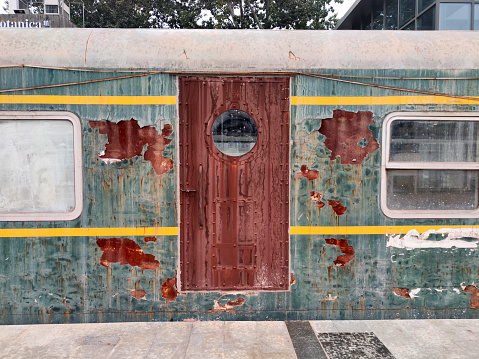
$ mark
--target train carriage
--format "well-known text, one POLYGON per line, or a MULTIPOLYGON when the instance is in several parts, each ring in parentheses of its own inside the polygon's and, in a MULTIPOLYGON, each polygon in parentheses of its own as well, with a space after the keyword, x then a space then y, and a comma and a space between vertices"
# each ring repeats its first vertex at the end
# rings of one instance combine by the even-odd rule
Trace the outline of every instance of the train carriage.
POLYGON ((135 321, 444 318, 478 318, 479 238, 479 33, 470 32, 232 31, 79 29, 5 29, 0 40, 0 291, 1 322, 7 324, 135 321))

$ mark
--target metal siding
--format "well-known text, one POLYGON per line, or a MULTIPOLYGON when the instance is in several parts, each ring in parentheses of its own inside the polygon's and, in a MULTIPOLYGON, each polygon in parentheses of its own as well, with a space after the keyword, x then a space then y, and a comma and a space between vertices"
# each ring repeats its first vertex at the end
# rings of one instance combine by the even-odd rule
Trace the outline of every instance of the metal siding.
MULTIPOLYGON (((325 142, 327 137, 319 132, 322 120, 333 118, 334 109, 349 112, 372 111, 374 123, 367 128, 380 145, 382 120, 389 113, 396 111, 479 111, 477 104, 415 104, 413 95, 408 103, 377 105, 293 105, 291 112, 290 225, 329 228, 332 234, 294 234, 290 236, 291 270, 291 290, 286 292, 250 292, 225 294, 220 292, 177 293, 175 283, 178 257, 177 236, 120 236, 0 237, 0 295, 1 321, 5 324, 199 319, 206 320, 339 319, 430 318, 478 318, 479 313, 473 301, 479 274, 479 251, 475 248, 400 248, 388 245, 395 234, 407 239, 407 231, 376 234, 346 233, 353 226, 392 226, 404 228, 446 228, 456 225, 478 226, 478 220, 387 219, 379 210, 380 150, 369 152, 359 164, 344 164, 337 158, 333 160, 325 142), (337 201, 346 208, 340 216, 329 201, 337 201), (324 206, 320 207, 311 192, 323 193, 324 206), (117 244, 120 249, 116 257, 102 255, 114 252, 117 244), (109 246, 101 239, 110 239, 109 246)), ((66 222, 0 222, 0 229, 177 227, 178 204, 176 200, 177 167, 162 175, 157 175, 152 166, 142 155, 112 163, 104 163, 98 155, 106 146, 109 138, 90 126, 90 121, 127 121, 134 117, 141 128, 151 126, 160 134, 166 123, 172 125, 171 141, 162 153, 177 166, 177 114, 175 105, 93 105, 13 104, 1 103, 0 110, 53 110, 74 112, 82 121, 84 201, 84 211, 78 219, 66 222)), ((46 95, 107 95, 170 96, 176 94, 176 77, 164 74, 156 74, 151 76, 31 91, 27 93, 46 95)), ((0 82, 4 88, 35 86, 115 76, 113 73, 82 73, 64 70, 21 68, 1 68, 0 82)), ((292 81, 291 96, 387 96, 408 95, 402 92, 297 75, 292 81)), ((363 81, 395 86, 467 96, 479 96, 478 80, 413 80, 363 79, 363 81)), ((477 71, 422 71, 350 70, 341 72, 356 76, 450 77, 457 76, 479 77, 477 71)), ((430 240, 442 241, 445 234, 431 234, 430 240)), ((342 71, 332 69, 321 72, 337 73, 342 71)), ((472 243, 478 238, 462 238, 472 243)))

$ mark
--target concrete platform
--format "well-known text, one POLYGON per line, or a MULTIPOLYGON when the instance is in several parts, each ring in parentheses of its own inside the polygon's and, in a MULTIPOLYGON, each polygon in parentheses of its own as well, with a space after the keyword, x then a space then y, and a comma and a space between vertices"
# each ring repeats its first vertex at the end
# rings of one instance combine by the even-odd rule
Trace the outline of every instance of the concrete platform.
POLYGON ((479 355, 479 320, 395 320, 391 321, 317 321, 285 322, 179 322, 40 325, 0 326, 0 358, 139 358, 300 358, 398 358, 471 358, 479 355))

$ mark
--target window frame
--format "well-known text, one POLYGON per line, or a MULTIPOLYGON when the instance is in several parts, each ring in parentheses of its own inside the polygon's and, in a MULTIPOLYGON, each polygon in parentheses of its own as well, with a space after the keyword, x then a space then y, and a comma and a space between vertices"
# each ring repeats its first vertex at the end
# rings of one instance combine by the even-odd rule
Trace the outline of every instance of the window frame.
MULTIPOLYGON (((479 206, 472 210, 459 210, 455 209, 447 210, 400 210, 387 208, 387 170, 474 170, 479 171, 479 162, 416 162, 390 161, 391 134, 391 129, 392 123, 399 120, 410 121, 474 121, 479 122, 479 113, 451 112, 395 112, 386 116, 383 123, 382 136, 382 148, 380 192, 380 206, 383 213, 390 218, 475 218, 479 217, 479 206)), ((477 182, 476 197, 479 190, 479 184, 477 182)))
POLYGON ((39 120, 43 121, 47 120, 52 121, 68 121, 72 124, 73 130, 73 149, 74 171, 74 194, 75 204, 72 211, 66 212, 0 212, 0 222, 17 221, 68 221, 78 218, 82 212, 83 208, 83 190, 82 167, 82 144, 81 121, 76 115, 70 112, 62 111, 0 111, 0 121, 5 120, 16 120, 20 121, 25 120, 34 121, 39 120))

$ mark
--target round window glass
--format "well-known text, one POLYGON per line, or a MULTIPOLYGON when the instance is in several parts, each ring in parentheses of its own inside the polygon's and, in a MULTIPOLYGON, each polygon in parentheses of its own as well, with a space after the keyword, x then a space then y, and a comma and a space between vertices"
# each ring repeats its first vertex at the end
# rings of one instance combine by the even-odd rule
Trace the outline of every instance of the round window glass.
POLYGON ((229 110, 219 115, 214 122, 212 128, 212 135, 213 141, 218 150, 227 155, 232 156, 240 156, 249 152, 255 145, 257 141, 258 133, 257 125, 251 116, 245 112, 240 110, 229 110))

